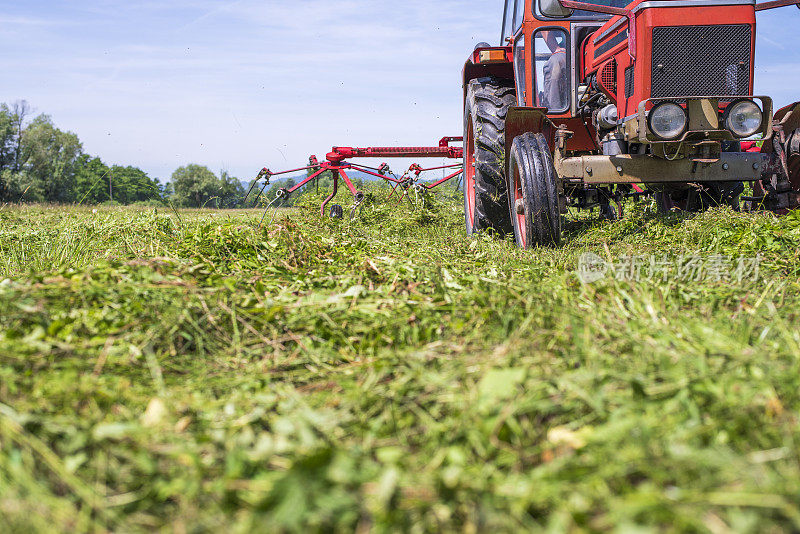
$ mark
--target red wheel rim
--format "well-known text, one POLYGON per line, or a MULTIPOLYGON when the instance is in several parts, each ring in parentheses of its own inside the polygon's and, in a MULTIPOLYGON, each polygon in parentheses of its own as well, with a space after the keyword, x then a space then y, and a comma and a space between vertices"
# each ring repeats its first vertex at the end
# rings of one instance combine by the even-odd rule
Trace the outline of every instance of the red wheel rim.
POLYGON ((521 215, 516 208, 521 203, 524 207, 524 197, 523 197, 521 181, 519 172, 519 168, 516 161, 512 161, 513 175, 513 203, 511 207, 512 212, 516 224, 518 236, 521 242, 522 248, 527 248, 527 227, 524 211, 521 215))
POLYGON ((475 222, 475 152, 472 120, 470 116, 466 130, 466 137, 464 145, 465 151, 464 155, 465 195, 465 199, 466 215, 469 229, 471 232, 475 222))

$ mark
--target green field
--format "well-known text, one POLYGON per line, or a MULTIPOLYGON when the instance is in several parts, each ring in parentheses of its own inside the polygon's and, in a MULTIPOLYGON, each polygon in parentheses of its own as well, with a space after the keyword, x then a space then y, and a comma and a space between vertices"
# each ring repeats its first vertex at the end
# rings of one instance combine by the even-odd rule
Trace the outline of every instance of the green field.
POLYGON ((589 219, 569 225, 564 249, 523 251, 493 236, 465 237, 459 201, 439 200, 413 210, 379 198, 352 221, 320 220, 313 205, 279 213, 271 225, 257 229, 259 213, 109 208, 3 207, 0 211, 0 532, 169 531, 181 532, 321 531, 609 531, 783 532, 800 530, 800 216, 750 215, 721 210, 690 216, 659 217, 647 203, 632 208, 624 220, 612 224, 589 219), (761 256, 760 271, 728 276, 674 271, 653 279, 609 276, 589 285, 576 275, 580 255, 588 251, 624 266, 626 257, 749 258, 761 256))

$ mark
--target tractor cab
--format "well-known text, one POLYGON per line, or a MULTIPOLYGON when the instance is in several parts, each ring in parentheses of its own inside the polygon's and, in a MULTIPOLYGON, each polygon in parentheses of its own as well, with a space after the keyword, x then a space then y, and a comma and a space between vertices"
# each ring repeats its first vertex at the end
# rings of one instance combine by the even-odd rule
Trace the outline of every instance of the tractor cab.
MULTIPOLYGON (((581 94, 585 93, 585 87, 581 87, 583 63, 580 46, 588 36, 598 31, 613 15, 608 13, 566 9, 556 0, 506 0, 500 42, 513 46, 515 77, 523 91, 518 96, 519 105, 546 108, 549 115, 565 117, 575 115, 581 94)), ((594 0, 587 3, 603 6, 623 8, 628 4, 627 0, 594 0)))

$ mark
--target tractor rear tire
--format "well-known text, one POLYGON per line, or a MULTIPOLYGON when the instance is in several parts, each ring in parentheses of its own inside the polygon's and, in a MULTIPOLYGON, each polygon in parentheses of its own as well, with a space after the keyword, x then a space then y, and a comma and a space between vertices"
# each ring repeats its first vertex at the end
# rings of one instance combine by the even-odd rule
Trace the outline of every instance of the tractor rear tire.
POLYGON ((526 133, 515 138, 511 147, 509 185, 510 207, 509 215, 512 219, 516 243, 522 248, 532 248, 538 246, 559 246, 561 242, 561 218, 558 187, 558 178, 547 141, 542 134, 526 133))
POLYGON ((464 120, 464 201, 466 230, 468 235, 487 230, 492 230, 503 236, 512 232, 512 226, 509 214, 504 165, 505 159, 505 121, 509 108, 516 104, 516 90, 511 82, 492 77, 486 77, 470 81, 467 91, 464 120))

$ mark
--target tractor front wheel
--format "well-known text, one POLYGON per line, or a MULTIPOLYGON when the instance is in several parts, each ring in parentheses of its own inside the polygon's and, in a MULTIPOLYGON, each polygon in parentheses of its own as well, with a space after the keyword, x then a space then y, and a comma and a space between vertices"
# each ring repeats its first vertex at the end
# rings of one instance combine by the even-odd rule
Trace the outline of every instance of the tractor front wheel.
POLYGON ((542 134, 526 133, 515 138, 512 145, 510 157, 509 189, 510 195, 510 215, 512 220, 516 242, 521 248, 532 248, 538 246, 558 246, 561 242, 561 219, 558 188, 558 177, 554 168, 551 154, 546 140, 542 134))

